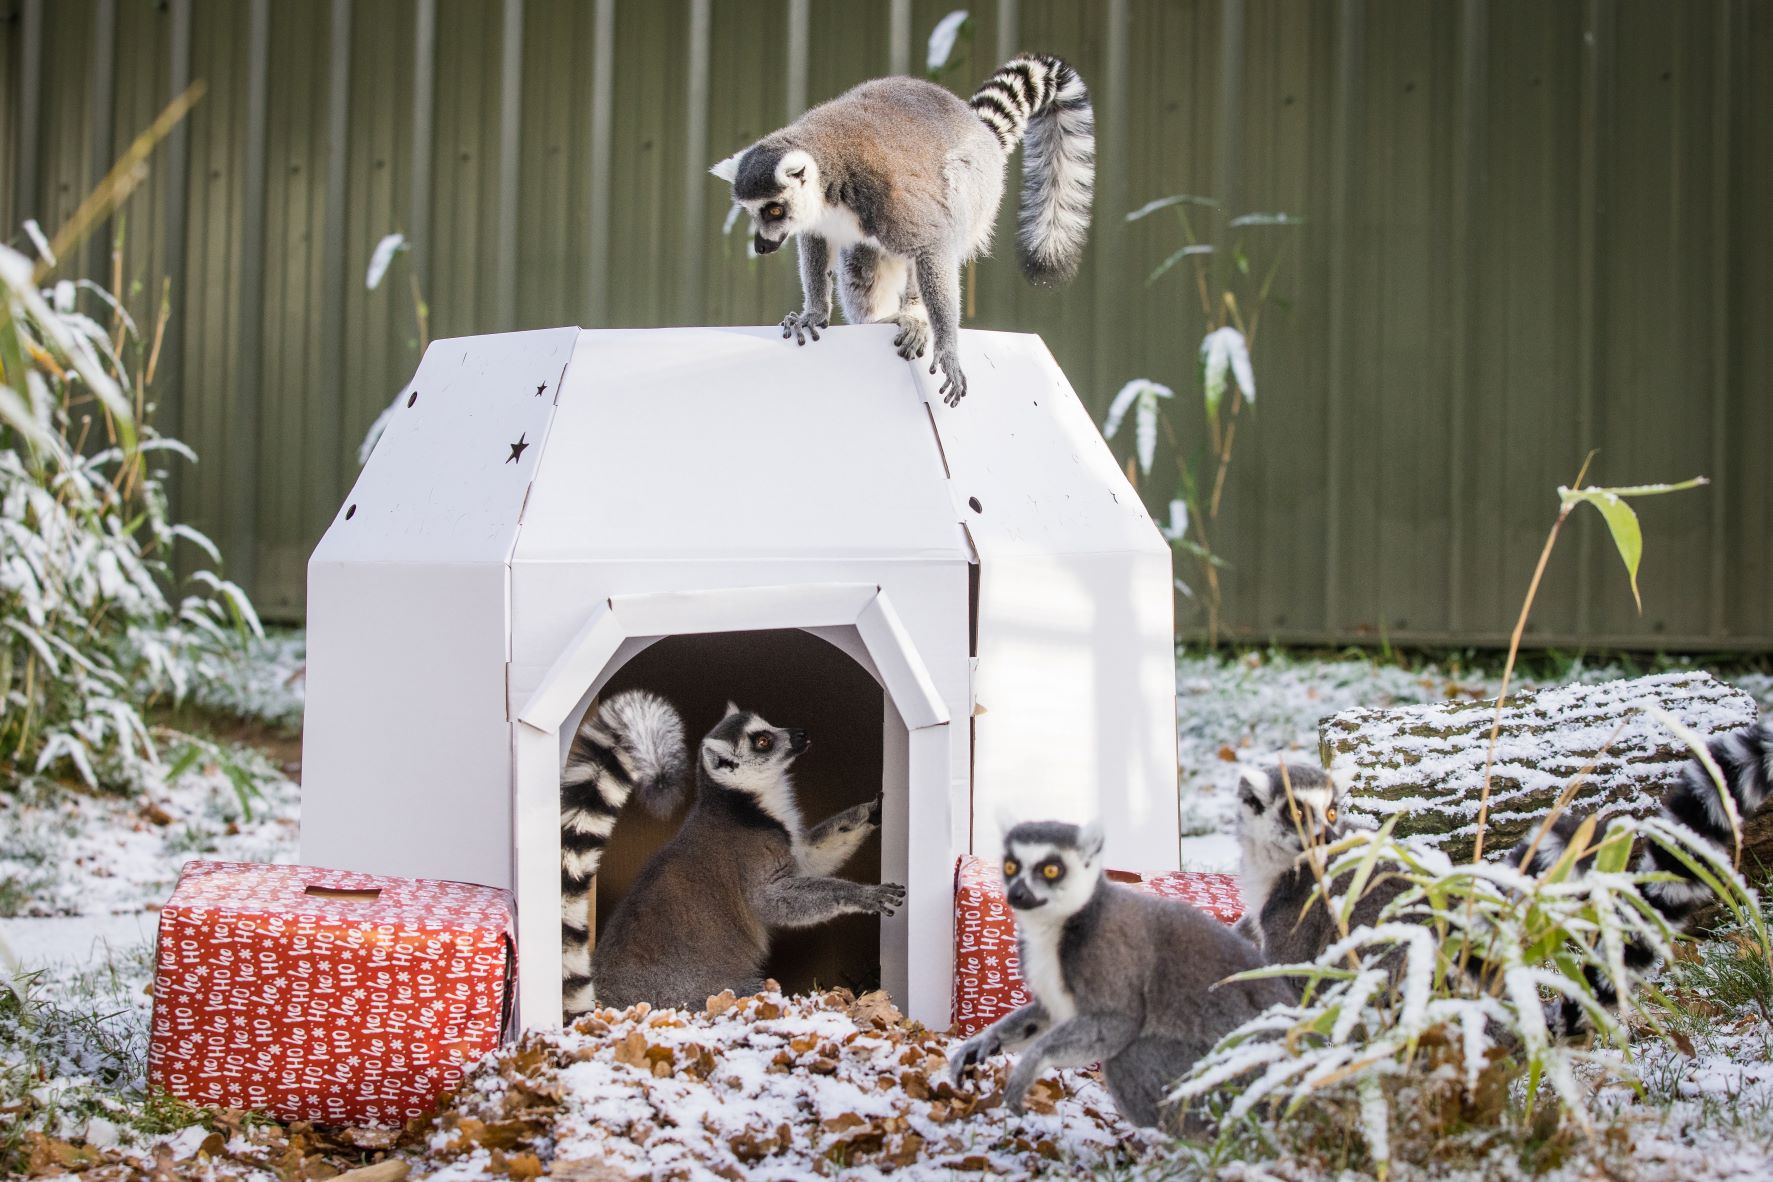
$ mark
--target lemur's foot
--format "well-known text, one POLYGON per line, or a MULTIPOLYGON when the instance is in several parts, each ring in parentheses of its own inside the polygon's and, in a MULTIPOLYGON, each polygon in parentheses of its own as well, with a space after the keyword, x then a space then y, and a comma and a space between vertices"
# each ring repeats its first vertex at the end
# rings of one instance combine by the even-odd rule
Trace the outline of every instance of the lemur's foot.
POLYGON ((781 322, 783 339, 793 337, 798 345, 805 346, 807 333, 815 341, 820 340, 820 329, 829 327, 829 312, 822 313, 811 311, 803 311, 789 313, 781 322))
POLYGON ((871 899, 874 909, 884 915, 891 916, 903 905, 906 895, 906 888, 901 884, 884 883, 871 888, 871 899))
POLYGON ((933 375, 940 370, 945 378, 938 392, 949 407, 956 407, 967 391, 967 380, 959 365, 958 351, 954 349, 939 349, 933 359, 929 372, 933 375))
POLYGON ((908 312, 903 312, 891 318, 890 322, 897 326, 899 332, 892 343, 900 356, 907 360, 923 356, 928 348, 930 337, 929 323, 924 316, 908 312))
POLYGON ((967 1040, 950 1058, 949 1069, 951 1079, 958 1083, 966 1069, 980 1065, 987 1059, 1001 1050, 1001 1038, 994 1025, 967 1040))

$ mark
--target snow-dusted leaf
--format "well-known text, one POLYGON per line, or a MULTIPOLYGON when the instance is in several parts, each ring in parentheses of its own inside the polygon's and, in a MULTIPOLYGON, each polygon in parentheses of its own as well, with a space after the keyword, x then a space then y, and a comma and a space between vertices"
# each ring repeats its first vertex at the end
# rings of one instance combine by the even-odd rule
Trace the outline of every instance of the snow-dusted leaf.
POLYGON ((23 224, 23 228, 43 263, 52 267, 56 265, 58 261, 39 223, 34 219, 26 219, 23 224))
POLYGON ((1245 400, 1254 403, 1255 383, 1246 341, 1242 333, 1232 326, 1224 326, 1209 333, 1203 338, 1199 352, 1202 373, 1203 391, 1208 414, 1216 418, 1222 405, 1228 378, 1234 378, 1245 400))
POLYGON ((1189 525, 1189 512, 1187 502, 1180 498, 1170 500, 1168 523, 1159 530, 1170 541, 1176 541, 1186 537, 1189 525))
POLYGON ((1125 220, 1129 222, 1139 220, 1160 210, 1182 204, 1189 204, 1217 209, 1220 203, 1212 198, 1187 194, 1178 194, 1152 200, 1125 215, 1125 220))
POLYGON ((1157 432, 1158 399, 1173 398, 1173 391, 1167 386, 1141 378, 1127 382, 1111 402, 1103 427, 1104 438, 1114 438, 1130 409, 1135 412, 1135 450, 1141 470, 1148 474, 1154 458, 1157 432))
POLYGON ((1277 226, 1298 225, 1304 222, 1305 218, 1281 212, 1252 212, 1232 218, 1228 223, 1231 227, 1262 226, 1277 226))
POLYGON ((403 233, 395 232, 384 236, 375 247, 368 266, 366 277, 366 288, 373 291, 378 287, 399 251, 406 249, 408 245, 403 233))
POLYGON ((948 65, 958 37, 969 20, 968 10, 955 10, 946 15, 935 25, 928 39, 926 61, 926 71, 931 74, 938 73, 948 65))

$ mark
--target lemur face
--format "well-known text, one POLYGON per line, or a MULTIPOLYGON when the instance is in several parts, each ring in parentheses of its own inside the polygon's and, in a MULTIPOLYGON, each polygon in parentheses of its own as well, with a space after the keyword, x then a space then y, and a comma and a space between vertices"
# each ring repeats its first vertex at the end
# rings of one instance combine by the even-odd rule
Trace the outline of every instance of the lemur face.
POLYGON ((1008 901, 1017 912, 1028 917, 1037 912, 1042 919, 1061 920, 1075 913, 1089 901, 1101 878, 1102 830, 1095 824, 1080 826, 1057 822, 1026 822, 1009 829, 1004 838, 1005 850, 1002 868, 1008 901))
POLYGON ((702 758, 710 779, 722 786, 759 795, 770 795, 779 786, 788 767, 811 743, 804 729, 776 727, 755 713, 743 710, 729 702, 726 715, 702 741, 702 758))
POLYGON ((759 255, 769 254, 781 247, 788 237, 810 226, 825 210, 817 165, 806 151, 761 142, 716 164, 711 172, 732 184, 734 203, 753 218, 754 248, 759 255))
POLYGON ((1239 836, 1245 849, 1279 850, 1295 856, 1309 845, 1325 845, 1342 837, 1341 788, 1329 774, 1316 766, 1286 763, 1263 769, 1248 768, 1241 771, 1239 787, 1239 836), (1297 821, 1288 800, 1288 787, 1297 810, 1297 821))

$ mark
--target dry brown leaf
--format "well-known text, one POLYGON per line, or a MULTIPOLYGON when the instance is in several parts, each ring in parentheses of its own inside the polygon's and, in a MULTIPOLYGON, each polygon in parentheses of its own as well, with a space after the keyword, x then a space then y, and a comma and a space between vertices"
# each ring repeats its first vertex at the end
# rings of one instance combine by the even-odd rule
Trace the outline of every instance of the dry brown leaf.
POLYGON ((512 1179, 522 1182, 540 1177, 545 1173, 544 1168, 537 1155, 532 1152, 523 1152, 507 1158, 505 1173, 512 1179))
POLYGON ((616 1062, 644 1069, 650 1069, 650 1064, 647 1057, 648 1043, 642 1034, 636 1030, 631 1030, 615 1047, 614 1055, 616 1062))
POLYGON ((895 1026, 903 1021, 903 1016, 884 991, 877 990, 861 995, 847 1011, 848 1016, 860 1026, 884 1029, 895 1026))

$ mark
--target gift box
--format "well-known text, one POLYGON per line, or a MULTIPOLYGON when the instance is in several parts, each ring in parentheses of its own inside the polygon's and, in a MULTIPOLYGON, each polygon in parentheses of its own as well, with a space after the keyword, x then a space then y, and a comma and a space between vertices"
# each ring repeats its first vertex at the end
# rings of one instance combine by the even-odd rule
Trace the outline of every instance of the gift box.
POLYGON ((280 1119, 355 1125, 396 1125, 430 1110, 470 1064, 500 1043, 509 1024, 514 955, 514 907, 508 891, 465 883, 384 877, 295 866, 196 861, 187 864, 159 920, 149 1057, 149 1083, 195 1105, 264 1111, 280 1119))
MULTIPOLYGON (((955 891, 955 976, 952 1010, 953 1031, 964 1036, 971 1036, 1033 998, 1019 972, 1014 922, 997 863, 969 855, 958 860, 955 891)), ((1149 878, 1130 872, 1108 871, 1109 878, 1139 890, 1194 905, 1227 925, 1235 924, 1244 912, 1235 875, 1213 873, 1171 872, 1149 878)))

